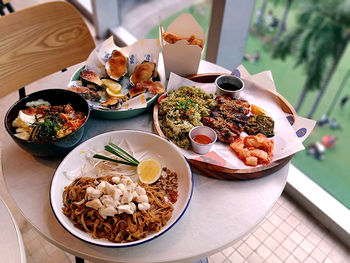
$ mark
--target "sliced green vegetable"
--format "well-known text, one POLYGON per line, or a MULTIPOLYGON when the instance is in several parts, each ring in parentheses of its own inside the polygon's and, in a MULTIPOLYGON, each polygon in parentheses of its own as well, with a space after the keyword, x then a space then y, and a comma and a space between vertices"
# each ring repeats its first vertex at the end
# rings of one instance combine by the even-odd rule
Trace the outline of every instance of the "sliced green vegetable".
POLYGON ((119 154, 121 153, 115 150, 115 149, 108 145, 106 145, 105 148, 105 150, 119 157, 128 162, 132 163, 137 164, 137 163, 128 158, 127 158, 121 154, 119 154))
POLYGON ((99 154, 95 154, 93 157, 93 158, 105 160, 110 161, 117 163, 133 166, 137 166, 137 164, 123 161, 113 159, 99 154))
POLYGON ((131 155, 121 148, 114 144, 110 142, 109 145, 110 145, 115 148, 121 153, 122 153, 131 159, 138 164, 140 162, 131 155))
POLYGON ((127 165, 133 166, 137 166, 139 163, 140 162, 131 155, 121 148, 116 145, 112 143, 109 143, 109 145, 105 145, 104 149, 108 152, 113 154, 118 157, 124 160, 125 161, 117 160, 99 154, 95 154, 93 157, 93 158, 105 160, 114 162, 127 165))

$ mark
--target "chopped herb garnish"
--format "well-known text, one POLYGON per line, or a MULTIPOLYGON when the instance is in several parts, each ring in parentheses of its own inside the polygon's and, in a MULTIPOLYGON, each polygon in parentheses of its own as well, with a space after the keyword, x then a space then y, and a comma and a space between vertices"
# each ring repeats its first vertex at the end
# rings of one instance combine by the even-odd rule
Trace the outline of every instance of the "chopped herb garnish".
POLYGON ((190 98, 180 97, 182 98, 176 99, 176 108, 180 110, 187 110, 191 108, 192 107, 198 103, 196 102, 190 98))
POLYGON ((57 136, 57 131, 61 129, 63 121, 59 114, 55 113, 52 114, 48 115, 47 115, 44 120, 43 122, 38 121, 32 124, 33 129, 30 138, 31 141, 36 140, 43 140, 46 138, 56 138, 57 136))

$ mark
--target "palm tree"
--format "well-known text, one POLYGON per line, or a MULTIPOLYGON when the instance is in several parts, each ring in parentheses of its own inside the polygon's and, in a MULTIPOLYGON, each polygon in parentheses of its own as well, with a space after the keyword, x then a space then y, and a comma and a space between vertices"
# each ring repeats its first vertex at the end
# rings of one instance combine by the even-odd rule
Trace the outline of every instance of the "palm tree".
POLYGON ((299 111, 305 100, 306 96, 309 91, 319 87, 324 70, 326 61, 323 57, 318 55, 318 54, 322 53, 322 49, 326 47, 326 43, 317 41, 318 37, 315 37, 315 30, 319 24, 319 19, 314 17, 313 6, 311 5, 304 8, 297 18, 297 26, 286 33, 282 38, 278 46, 275 48, 273 56, 281 58, 283 60, 288 56, 294 56, 296 60, 295 67, 303 66, 307 77, 294 109, 299 111))
POLYGON ((332 35, 332 37, 330 43, 328 44, 332 46, 332 62, 324 79, 316 97, 307 116, 308 118, 312 118, 319 104, 338 65, 350 40, 350 0, 342 1, 338 0, 333 3, 329 3, 332 1, 328 1, 324 5, 320 6, 319 12, 324 15, 327 19, 327 29, 332 35))
POLYGON ((263 0, 263 2, 258 12, 258 16, 255 24, 256 26, 260 26, 263 25, 264 20, 264 16, 266 9, 268 0, 263 0))
POLYGON ((340 43, 338 43, 338 49, 335 53, 333 60, 324 80, 320 89, 319 90, 315 100, 314 101, 309 112, 307 116, 308 118, 312 118, 314 113, 316 110, 323 96, 325 91, 328 86, 329 82, 333 75, 340 60, 344 53, 346 47, 348 43, 350 37, 350 33, 348 36, 347 33, 345 37, 344 35, 344 40, 340 43))
POLYGON ((350 76, 350 70, 348 70, 343 78, 343 79, 339 87, 338 88, 336 93, 334 97, 333 98, 332 102, 331 102, 327 111, 325 115, 327 118, 328 119, 331 115, 333 111, 336 104, 340 97, 342 92, 345 87, 348 80, 350 76))
MULTIPOLYGON (((347 43, 346 24, 349 25, 350 18, 349 11, 345 16, 343 4, 345 2, 341 0, 326 0, 324 1, 312 1, 307 5, 299 15, 297 19, 297 26, 286 34, 281 40, 279 45, 275 48, 274 56, 279 57, 283 59, 290 55, 296 56, 296 62, 295 66, 303 65, 307 77, 295 108, 298 112, 306 98, 308 91, 315 89, 325 90, 330 79, 342 55, 347 43), (326 67, 330 59, 334 59, 324 79, 323 78, 326 67)), ((350 0, 344 0, 349 4, 350 0)), ((319 95, 319 100, 323 96, 319 95)))
POLYGON ((282 18, 281 18, 277 31, 274 41, 274 45, 277 46, 280 40, 282 33, 286 27, 286 20, 293 1, 294 0, 286 0, 286 1, 282 18))

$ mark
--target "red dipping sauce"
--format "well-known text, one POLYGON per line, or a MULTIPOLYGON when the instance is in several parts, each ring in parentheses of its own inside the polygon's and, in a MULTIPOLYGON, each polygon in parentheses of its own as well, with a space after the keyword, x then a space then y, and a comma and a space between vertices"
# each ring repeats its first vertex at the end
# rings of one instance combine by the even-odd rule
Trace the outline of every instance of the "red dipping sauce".
POLYGON ((208 144, 212 143, 212 141, 208 136, 204 135, 197 135, 193 137, 193 140, 198 143, 201 144, 208 144))

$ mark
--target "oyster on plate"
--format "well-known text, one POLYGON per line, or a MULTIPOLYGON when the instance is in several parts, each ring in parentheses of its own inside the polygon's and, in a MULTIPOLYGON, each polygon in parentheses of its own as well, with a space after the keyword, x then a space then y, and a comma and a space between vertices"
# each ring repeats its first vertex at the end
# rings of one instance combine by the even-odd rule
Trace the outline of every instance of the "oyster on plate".
POLYGON ((152 62, 144 61, 142 63, 137 66, 131 76, 131 81, 132 85, 135 85, 136 83, 140 83, 151 80, 153 78, 157 77, 158 75, 158 73, 156 69, 156 64, 152 62))
POLYGON ((140 94, 145 93, 147 88, 142 84, 144 83, 136 83, 135 86, 132 86, 129 92, 131 98, 132 98, 140 94))
POLYGON ((128 98, 125 94, 125 96, 117 97, 111 97, 106 100, 106 101, 101 103, 101 106, 106 107, 112 110, 116 110, 122 107, 123 102, 124 102, 129 99, 128 98))
POLYGON ((103 87, 103 83, 100 78, 95 72, 87 70, 82 70, 80 77, 84 86, 86 86, 90 88, 95 88, 100 89, 103 87))
POLYGON ((165 92, 165 89, 163 85, 159 81, 155 82, 151 81, 146 81, 141 83, 137 83, 130 89, 129 93, 131 97, 134 97, 142 93, 146 92, 147 89, 151 94, 155 95, 160 94, 165 92))
POLYGON ((84 98, 88 100, 95 101, 99 101, 101 98, 100 94, 97 92, 88 88, 89 87, 84 87, 78 86, 80 87, 68 87, 68 90, 72 91, 79 94, 80 95, 84 98))
POLYGON ((106 71, 108 75, 111 79, 118 80, 127 73, 127 59, 121 52, 117 50, 113 50, 111 56, 107 62, 105 66, 106 71))

